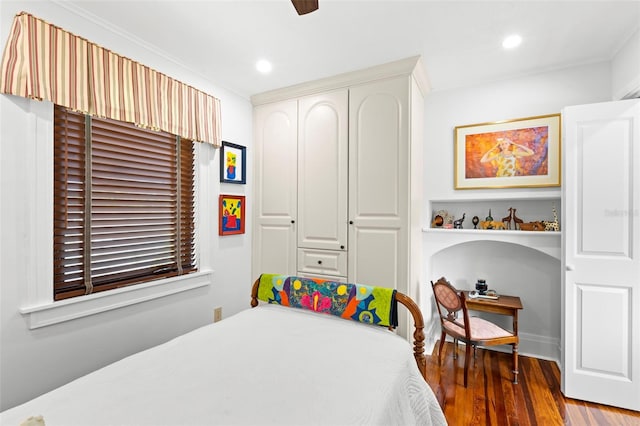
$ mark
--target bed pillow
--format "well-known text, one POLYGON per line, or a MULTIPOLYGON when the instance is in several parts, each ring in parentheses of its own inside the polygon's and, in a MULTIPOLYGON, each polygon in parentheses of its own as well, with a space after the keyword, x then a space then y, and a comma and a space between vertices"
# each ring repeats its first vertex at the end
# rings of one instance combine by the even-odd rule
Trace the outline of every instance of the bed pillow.
POLYGON ((270 303, 310 310, 316 312, 329 314, 356 321, 388 327, 397 327, 397 313, 395 295, 397 290, 389 288, 356 284, 336 282, 328 280, 273 274, 261 274, 258 292, 258 299, 270 303))

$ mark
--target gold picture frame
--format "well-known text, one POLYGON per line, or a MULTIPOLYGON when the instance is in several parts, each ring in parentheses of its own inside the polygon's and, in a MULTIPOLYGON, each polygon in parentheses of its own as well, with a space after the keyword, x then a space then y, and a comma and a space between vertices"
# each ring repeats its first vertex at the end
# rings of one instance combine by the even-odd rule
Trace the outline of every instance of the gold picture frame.
POLYGON ((550 114, 539 116, 459 126, 455 127, 454 156, 454 186, 455 190, 468 189, 540 187, 558 187, 561 183, 561 114, 550 114))

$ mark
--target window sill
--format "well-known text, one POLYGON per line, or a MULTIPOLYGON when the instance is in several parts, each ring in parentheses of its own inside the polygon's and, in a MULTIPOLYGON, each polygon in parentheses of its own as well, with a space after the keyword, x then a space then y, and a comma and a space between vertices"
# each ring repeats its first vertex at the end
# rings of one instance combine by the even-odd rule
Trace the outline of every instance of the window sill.
POLYGON ((210 285, 211 283, 212 271, 206 271, 139 285, 58 301, 19 308, 20 313, 28 317, 30 329, 35 329, 100 313, 123 307, 132 305, 210 285))

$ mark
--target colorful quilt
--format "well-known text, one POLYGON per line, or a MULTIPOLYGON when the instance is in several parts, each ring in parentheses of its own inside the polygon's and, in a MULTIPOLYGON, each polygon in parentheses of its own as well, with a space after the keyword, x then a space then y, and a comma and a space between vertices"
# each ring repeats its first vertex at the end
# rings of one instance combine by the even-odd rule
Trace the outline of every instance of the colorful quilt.
POLYGON ((258 292, 258 299, 270 303, 310 310, 338 316, 342 318, 372 324, 389 327, 397 327, 397 313, 395 295, 397 290, 389 288, 338 282, 325 280, 273 274, 261 274, 258 292))

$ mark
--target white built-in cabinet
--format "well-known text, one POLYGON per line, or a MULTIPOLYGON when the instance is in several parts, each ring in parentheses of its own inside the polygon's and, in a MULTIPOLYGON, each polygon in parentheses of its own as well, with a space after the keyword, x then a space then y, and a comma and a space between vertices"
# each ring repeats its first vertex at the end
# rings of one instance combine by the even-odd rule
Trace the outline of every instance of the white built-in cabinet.
POLYGON ((253 276, 257 277, 261 272, 277 272, 290 273, 296 270, 296 242, 297 194, 297 100, 289 100, 261 106, 254 110, 255 165, 254 174, 254 223, 252 258, 253 276))
POLYGON ((422 156, 424 99, 428 86, 422 63, 418 56, 364 70, 253 96, 254 112, 255 156, 253 226, 253 276, 265 272, 291 274, 390 287, 409 294, 420 283, 421 237, 422 156))
POLYGON ((348 227, 347 221, 348 185, 348 103, 349 93, 346 88, 331 92, 303 97, 298 100, 298 146, 297 179, 298 183, 297 200, 297 273, 323 275, 327 275, 347 279, 348 227))
POLYGON ((409 161, 410 144, 409 131, 409 81, 404 76, 357 86, 350 89, 349 176, 349 227, 350 253, 348 261, 349 277, 352 282, 372 283, 401 289, 409 279, 407 268, 409 259, 408 232, 410 219, 409 204, 409 192, 411 185, 409 161))

